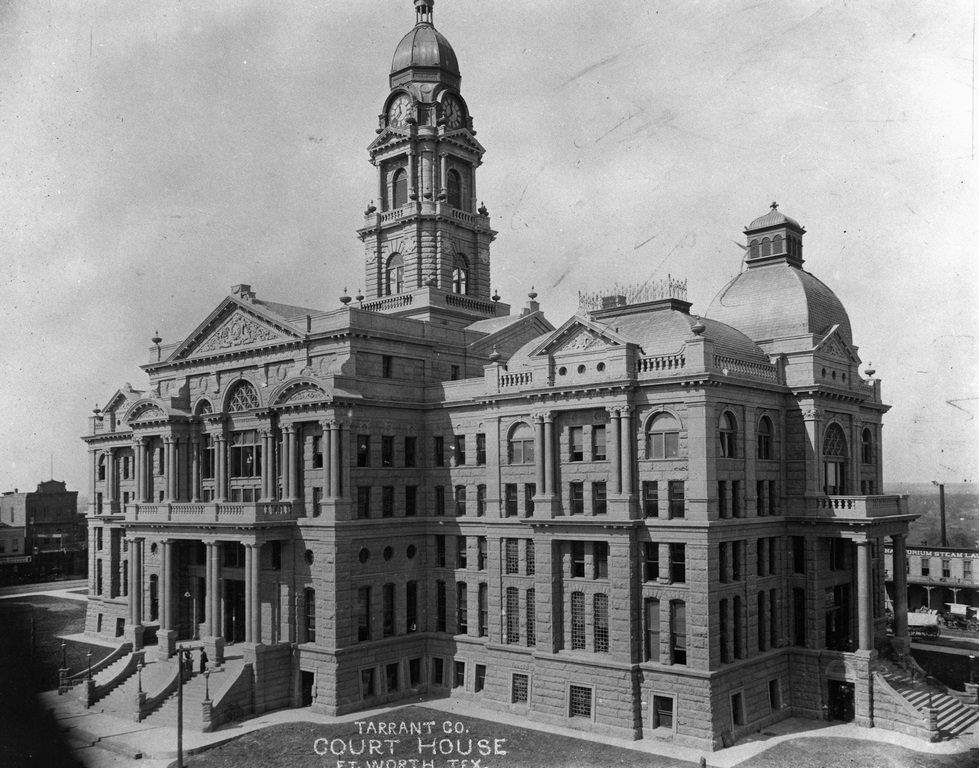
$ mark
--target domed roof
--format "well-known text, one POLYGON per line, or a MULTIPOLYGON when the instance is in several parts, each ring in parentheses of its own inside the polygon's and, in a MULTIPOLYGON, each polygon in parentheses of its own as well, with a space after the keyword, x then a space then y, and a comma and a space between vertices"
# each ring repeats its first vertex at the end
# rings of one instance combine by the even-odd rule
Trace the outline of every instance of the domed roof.
POLYGON ((395 74, 404 70, 417 67, 439 68, 453 75, 460 75, 457 57, 448 40, 429 23, 422 22, 416 25, 398 44, 392 61, 391 74, 395 74))
POLYGON ((778 210, 777 204, 773 203, 771 209, 765 214, 757 218, 750 223, 746 229, 748 231, 767 228, 777 226, 787 225, 802 229, 798 222, 790 217, 786 216, 778 210))
POLYGON ((840 326, 839 332, 848 345, 852 345, 852 332, 847 312, 833 291, 811 274, 800 268, 784 262, 776 262, 747 269, 731 281, 713 300, 707 312, 709 317, 738 329, 759 344, 774 339, 810 334, 825 335, 835 324, 840 326))

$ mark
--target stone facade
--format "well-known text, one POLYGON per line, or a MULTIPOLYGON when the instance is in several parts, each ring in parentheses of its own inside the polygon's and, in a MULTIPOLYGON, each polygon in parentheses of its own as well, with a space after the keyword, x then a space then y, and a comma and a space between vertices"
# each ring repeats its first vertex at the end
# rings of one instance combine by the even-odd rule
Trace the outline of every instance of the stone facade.
POLYGON ((862 376, 845 311, 830 290, 802 269, 802 227, 773 208, 746 229, 747 267, 703 318, 691 315, 684 284, 671 279, 642 289, 584 295, 579 312, 557 329, 544 318, 534 293, 518 315, 489 293, 491 223, 474 190, 482 151, 461 93, 456 54, 431 24, 431 2, 417 0, 418 24, 400 44, 370 157, 378 172, 377 198, 358 233, 366 246, 367 293, 329 312, 266 301, 241 284, 182 342, 154 341, 145 389, 120 388, 91 421, 91 586, 87 631, 123 636, 139 646, 155 632, 158 654, 172 654, 177 641, 196 637, 219 660, 227 643, 239 644, 254 672, 254 711, 301 704, 335 715, 429 693, 476 699, 490 707, 588 731, 716 748, 793 714, 872 721, 871 664, 884 639, 883 540, 902 542, 909 518, 903 498, 873 495, 881 484, 879 381, 862 376))

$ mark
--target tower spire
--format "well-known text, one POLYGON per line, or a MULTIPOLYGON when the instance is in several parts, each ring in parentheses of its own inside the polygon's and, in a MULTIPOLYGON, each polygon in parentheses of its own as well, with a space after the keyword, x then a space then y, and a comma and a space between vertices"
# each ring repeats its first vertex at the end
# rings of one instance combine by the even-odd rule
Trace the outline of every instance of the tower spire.
POLYGON ((433 24, 433 14, 434 0, 414 0, 416 12, 416 25, 425 23, 429 24, 433 24))

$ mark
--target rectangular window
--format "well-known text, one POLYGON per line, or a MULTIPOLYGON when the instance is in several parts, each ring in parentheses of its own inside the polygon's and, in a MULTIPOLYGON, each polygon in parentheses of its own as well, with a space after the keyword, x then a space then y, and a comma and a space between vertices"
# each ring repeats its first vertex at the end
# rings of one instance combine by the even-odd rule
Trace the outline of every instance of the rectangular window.
POLYGON ((406 633, 413 633, 417 631, 418 596, 417 581, 410 581, 406 583, 406 590, 405 594, 406 600, 406 633))
POLYGON ((951 574, 950 573, 950 560, 946 559, 942 559, 941 563, 942 575, 943 578, 949 578, 951 574))
POLYGON ((383 378, 392 378, 393 372, 393 357, 389 355, 382 355, 381 366, 383 378))
POLYGON ((536 645, 536 616, 535 589, 528 589, 525 596, 526 602, 526 643, 528 647, 532 647, 536 645))
POLYGON ((605 653, 609 652, 609 620, 608 595, 602 593, 598 593, 593 596, 593 632, 594 652, 605 653))
POLYGON ((358 588, 357 607, 357 621, 358 641, 367 641, 371 639, 371 588, 368 586, 358 588))
POLYGON ((484 516, 486 511, 486 485, 481 484, 477 485, 476 502, 476 515, 480 517, 484 516))
POLYGON ((571 650, 584 650, 586 642, 585 621, 585 612, 584 593, 576 591, 571 593, 570 606, 571 628, 571 650))
POLYGON ((525 517, 532 517, 534 514, 534 497, 536 494, 536 484, 532 483, 528 483, 524 485, 524 497, 525 517))
POLYGON ((573 462, 578 462, 583 461, 584 457, 583 444, 583 427, 569 427, 569 460, 573 462))
POLYGON ((735 596, 732 600, 733 626, 733 634, 732 641, 734 656, 739 659, 743 657, 743 610, 742 601, 740 596, 735 596))
POLYGON ((758 480, 756 483, 756 514, 759 516, 764 516, 766 512, 765 496, 766 482, 762 480, 758 480))
POLYGON ((728 626, 728 602, 727 598, 722 598, 719 602, 718 613, 719 611, 719 626, 720 658, 722 663, 727 663, 731 661, 730 648, 728 640, 729 627, 728 626))
POLYGON ((436 555, 436 567, 442 568, 446 567, 446 552, 445 535, 435 535, 436 555))
POLYGON ((382 436, 381 441, 381 463, 382 467, 394 467, 394 436, 382 436))
POLYGON ((445 466, 445 459, 444 438, 441 436, 435 436, 433 440, 433 462, 434 466, 439 467, 445 466))
POLYGON ((644 542, 643 547, 644 559, 643 580, 649 582, 658 580, 659 576, 659 545, 655 542, 644 542))
POLYGON ((592 427, 592 460, 597 461, 602 461, 606 460, 606 427, 603 425, 596 425, 592 427))
POLYGON ((668 482, 668 495, 669 517, 673 519, 685 517, 685 492, 684 481, 680 480, 672 480, 668 482))
POLYGON ((482 664, 476 664, 475 669, 474 692, 480 692, 485 688, 486 666, 482 664))
POLYGON ((459 365, 454 364, 450 366, 450 380, 454 381, 459 379, 461 374, 461 369, 459 365))
POLYGON ((416 454, 417 438, 414 436, 406 436, 404 439, 404 467, 416 467, 416 454))
POLYGON ((466 440, 465 435, 456 435, 454 438, 453 449, 455 457, 455 466, 462 466, 466 464, 466 440))
POLYGON ((646 598, 644 602, 645 645, 644 654, 645 661, 659 662, 660 628, 660 601, 655 598, 646 598))
POLYGON ((487 561, 487 539, 484 535, 477 537, 477 570, 482 571, 486 569, 487 561))
POLYGON ((771 647, 778 647, 778 618, 776 596, 776 591, 774 588, 769 591, 768 601, 769 613, 769 641, 771 647))
POLYGON ((805 589, 796 586, 793 590, 793 614, 794 644, 802 647, 806 647, 806 612, 805 589))
POLYGON ((370 517, 370 486, 357 486, 357 515, 358 519, 366 519, 370 517))
POLYGON ((930 557, 922 557, 920 563, 921 576, 930 576, 930 557))
POLYGON ((774 575, 777 571, 777 539, 773 537, 768 539, 768 575, 774 575))
POLYGON ((360 671, 361 693, 363 699, 373 698, 376 694, 375 677, 375 668, 367 668, 360 671))
POLYGON ((204 435, 203 440, 203 446, 201 466, 201 479, 214 479, 215 475, 215 444, 212 435, 204 435))
POLYGON ((608 578, 608 566, 609 546, 607 542, 595 542, 593 545, 593 579, 604 579, 608 578))
POLYGON ((383 585, 382 594, 382 637, 389 637, 395 635, 395 585, 391 583, 383 585))
POLYGON ((385 674, 386 692, 395 692, 399 690, 399 665, 398 661, 393 663, 390 663, 385 666, 385 674))
POLYGON ((575 685, 571 685, 569 691, 569 716, 591 719, 592 713, 592 689, 588 687, 575 685))
POLYGON ((458 688, 465 688, 465 662, 461 661, 454 661, 454 672, 453 687, 458 688))
POLYGON ((777 710, 781 709, 781 694, 779 680, 777 679, 773 679, 768 682, 769 700, 770 708, 773 712, 777 710))
POLYGON ((744 541, 733 541, 731 544, 731 567, 733 581, 741 581, 743 578, 744 541))
POLYGON ((481 466, 486 464, 486 435, 483 433, 476 433, 476 464, 481 466))
POLYGON ((232 433, 229 460, 231 477, 261 477, 262 448, 257 430, 247 430, 232 433))
POLYGON ((456 536, 456 543, 457 547, 456 554, 456 569, 463 569, 467 568, 467 540, 465 536, 456 536))
POLYGON ((382 517, 392 517, 394 514, 394 486, 384 486, 382 489, 382 517))
POLYGON ((585 546, 584 542, 577 542, 571 542, 571 577, 576 578, 583 578, 585 575, 585 546))
POLYGON ((440 485, 434 487, 435 516, 445 516, 445 487, 440 485))
POLYGON ((793 567, 793 572, 797 574, 804 574, 806 571, 806 563, 805 538, 802 536, 792 536, 793 567))
POLYGON ((605 515, 607 512, 607 503, 606 482, 592 482, 592 511, 593 515, 605 515))
POLYGON ((521 673, 514 673, 512 677, 511 688, 511 703, 520 704, 526 704, 529 700, 529 675, 521 673))
POLYGON ((731 695, 731 702, 732 722, 735 727, 744 726, 745 718, 743 703, 743 694, 739 692, 731 695))
POLYGON ((681 601, 671 601, 670 634, 670 646, 672 663, 685 665, 687 657, 686 650, 686 639, 687 635, 685 603, 681 601))
POLYGON ((569 491, 570 515, 580 515, 584 513, 584 497, 583 482, 579 481, 574 481, 570 483, 569 491))
POLYGON ((766 575, 765 559, 766 551, 766 538, 758 538, 756 541, 756 575, 760 577, 766 575))
POLYGON ((759 652, 763 652, 767 650, 766 637, 765 638, 767 625, 766 596, 766 591, 762 591, 757 594, 757 628, 758 648, 759 652))
POLYGON ((513 538, 508 538, 504 540, 504 552, 505 574, 519 574, 519 561, 518 540, 513 538))
POLYGON ((963 578, 966 580, 971 580, 973 572, 972 560, 967 557, 962 560, 963 566, 963 578))
POLYGON ((409 686, 412 688, 417 688, 421 683, 421 658, 413 658, 408 661, 409 679, 409 686))
POLYGON ((653 714, 653 729, 662 728, 672 730, 674 723, 674 698, 671 696, 662 696, 654 695, 652 704, 653 714))
POLYGON ((729 552, 730 542, 720 542, 718 546, 719 562, 719 578, 720 582, 725 583, 729 581, 730 567, 730 561, 729 552))
POLYGON ((101 551, 104 547, 104 543, 103 538, 104 528, 100 527, 96 529, 96 549, 101 551))
POLYGON ((357 450, 356 467, 370 467, 370 435, 360 434, 357 437, 357 450))
POLYGON ((432 681, 433 685, 440 686, 444 685, 444 660, 441 658, 431 658, 432 674, 432 681))
POLYGON ((445 632, 447 627, 447 606, 446 583, 440 580, 436 582, 436 632, 445 632))
POLYGON ((658 517, 658 481, 643 481, 642 486, 642 501, 644 517, 649 518, 653 518, 658 517))
POLYGON ((670 563, 670 577, 672 582, 677 583, 681 583, 685 582, 685 543, 672 543, 669 545, 670 563))
POLYGON ((535 556, 534 541, 531 539, 527 539, 525 548, 526 564, 526 575, 530 576, 535 574, 535 556))
POLYGON ((466 634, 468 631, 468 607, 467 602, 468 598, 467 591, 467 583, 458 581, 457 586, 456 625, 456 634, 466 634))
POLYGON ((737 480, 733 480, 731 483, 731 509, 733 517, 743 517, 743 506, 741 502, 741 483, 737 480))
POLYGON ((768 492, 767 496, 768 510, 768 515, 774 516, 778 514, 777 503, 776 481, 768 481, 768 492))
POLYGON ((520 618, 519 613, 520 608, 519 603, 519 589, 515 587, 508 587, 506 590, 506 602, 505 606, 506 614, 506 643, 511 644, 519 642, 519 623, 520 618))
POLYGON ((316 641, 316 628, 315 615, 316 609, 315 590, 311 588, 304 588, 304 595, 305 619, 305 642, 312 643, 316 641))
POLYGON ((506 517, 514 517, 518 515, 517 502, 517 485, 507 483, 504 487, 504 512, 506 517))
MULTIPOLYGON (((829 539, 829 570, 836 571, 841 570, 845 568, 844 555, 845 541, 842 539, 829 539)), ((943 569, 945 565, 948 561, 943 561, 943 569)))
POLYGON ((724 518, 728 517, 727 485, 726 481, 718 481, 717 484, 718 506, 718 514, 720 518, 724 518))
POLYGON ((411 517, 416 516, 417 512, 417 486, 412 485, 405 487, 405 517, 411 517))
POLYGON ((485 582, 478 585, 477 599, 478 597, 478 636, 485 637, 488 635, 488 586, 485 582))
POLYGON ((454 491, 455 515, 458 516, 466 516, 466 486, 462 485, 456 485, 454 491))

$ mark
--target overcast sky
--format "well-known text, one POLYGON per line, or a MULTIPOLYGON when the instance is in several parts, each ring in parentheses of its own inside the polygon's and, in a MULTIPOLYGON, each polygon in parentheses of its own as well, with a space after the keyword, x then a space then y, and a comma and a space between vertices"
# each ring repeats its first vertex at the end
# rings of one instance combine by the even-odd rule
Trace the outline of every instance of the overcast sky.
MULTIPOLYGON (((694 312, 705 312, 713 296, 740 269, 744 226, 774 201, 806 227, 806 268, 836 291, 849 312, 860 357, 873 364, 892 409, 885 419, 885 481, 974 480, 979 456, 976 243, 979 215, 975 153, 973 4, 967 1, 808 2, 605 0, 437 0, 434 20, 458 53, 465 95, 487 153, 476 184, 500 234, 492 249, 493 285, 518 309, 533 284, 549 319, 557 326, 577 309, 577 291, 672 274, 687 279, 694 312)), ((331 310, 344 289, 362 288, 362 247, 354 233, 377 186, 365 149, 374 137, 394 48, 415 21, 411 0, 102 0, 9 0, 0 3, 0 304, 0 489, 30 488, 51 474, 86 492, 85 417, 127 381, 142 389, 150 341, 157 329, 166 343, 181 340, 240 282, 251 283, 260 298, 331 310)))

